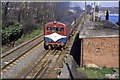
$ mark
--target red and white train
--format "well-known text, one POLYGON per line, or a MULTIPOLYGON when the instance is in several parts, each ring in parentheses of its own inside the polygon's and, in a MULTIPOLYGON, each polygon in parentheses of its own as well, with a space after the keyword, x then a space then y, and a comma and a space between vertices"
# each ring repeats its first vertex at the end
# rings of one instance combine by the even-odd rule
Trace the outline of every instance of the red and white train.
POLYGON ((56 47, 64 47, 67 42, 69 38, 71 33, 72 33, 74 27, 73 23, 74 25, 74 20, 72 24, 66 25, 63 23, 55 21, 47 23, 46 23, 44 27, 44 49, 46 49, 46 51, 49 47, 49 46, 53 48, 56 47))

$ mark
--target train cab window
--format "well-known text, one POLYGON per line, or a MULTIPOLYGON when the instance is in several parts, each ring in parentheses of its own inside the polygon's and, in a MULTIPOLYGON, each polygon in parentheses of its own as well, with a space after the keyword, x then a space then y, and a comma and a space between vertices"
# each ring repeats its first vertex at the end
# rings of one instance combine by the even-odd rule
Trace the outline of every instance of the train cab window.
POLYGON ((64 28, 60 28, 59 32, 60 31, 64 31, 64 28))
POLYGON ((59 32, 64 31, 64 28, 62 27, 47 27, 47 31, 55 32, 59 32))
POLYGON ((51 27, 47 27, 47 31, 51 31, 51 27))
POLYGON ((51 27, 51 31, 54 32, 58 31, 57 30, 56 27, 51 27))
POLYGON ((59 32, 64 31, 64 28, 58 27, 56 27, 56 32, 59 32))

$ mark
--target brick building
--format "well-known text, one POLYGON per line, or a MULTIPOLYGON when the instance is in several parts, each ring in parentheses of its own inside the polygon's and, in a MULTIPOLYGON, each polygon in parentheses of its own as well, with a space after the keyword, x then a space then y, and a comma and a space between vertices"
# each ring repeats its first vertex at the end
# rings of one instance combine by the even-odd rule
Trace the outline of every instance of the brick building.
POLYGON ((118 68, 119 66, 119 33, 118 26, 107 21, 100 21, 94 22, 88 21, 88 22, 84 24, 82 29, 81 30, 79 34, 79 37, 81 41, 81 53, 80 51, 81 56, 80 60, 81 64, 80 65, 84 66, 90 64, 94 64, 100 67, 111 67, 118 68))

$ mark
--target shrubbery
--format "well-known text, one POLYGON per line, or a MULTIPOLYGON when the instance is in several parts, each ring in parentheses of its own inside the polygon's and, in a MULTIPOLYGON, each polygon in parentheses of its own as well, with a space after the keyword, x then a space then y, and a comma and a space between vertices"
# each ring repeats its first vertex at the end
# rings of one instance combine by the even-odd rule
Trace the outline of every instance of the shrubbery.
POLYGON ((21 36, 22 28, 19 23, 16 23, 16 24, 9 27, 4 27, 6 28, 2 29, 2 44, 5 44, 9 42, 13 41, 17 39, 21 36))

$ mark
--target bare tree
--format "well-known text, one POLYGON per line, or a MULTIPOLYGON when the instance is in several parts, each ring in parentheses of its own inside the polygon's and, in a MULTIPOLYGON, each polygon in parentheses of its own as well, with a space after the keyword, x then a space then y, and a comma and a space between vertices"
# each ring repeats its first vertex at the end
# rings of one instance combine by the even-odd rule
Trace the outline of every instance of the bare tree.
POLYGON ((9 2, 3 2, 2 5, 2 23, 4 27, 5 25, 5 23, 7 19, 8 10, 9 8, 8 9, 9 5, 9 2))

